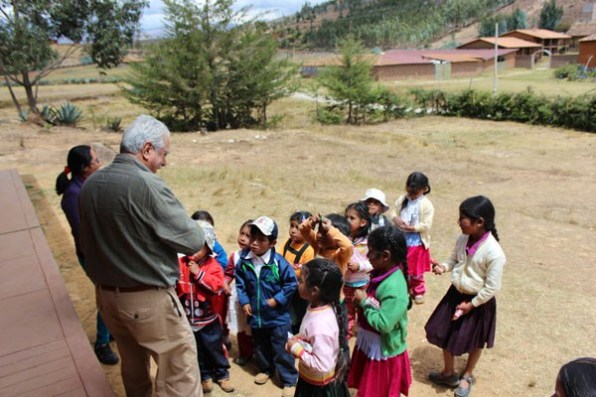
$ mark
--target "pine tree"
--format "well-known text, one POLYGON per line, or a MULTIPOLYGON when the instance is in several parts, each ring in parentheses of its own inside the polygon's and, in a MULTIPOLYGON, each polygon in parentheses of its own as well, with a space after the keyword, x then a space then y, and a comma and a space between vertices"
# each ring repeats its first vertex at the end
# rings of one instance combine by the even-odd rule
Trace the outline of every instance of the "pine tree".
POLYGON ((166 7, 166 38, 156 44, 143 63, 132 66, 134 73, 127 81, 128 86, 122 89, 131 102, 144 106, 175 130, 219 129, 245 127, 266 123, 266 107, 275 99, 291 92, 284 87, 296 71, 288 62, 275 60, 276 43, 261 24, 247 18, 245 10, 236 12, 232 8, 233 0, 221 0, 205 1, 201 6, 191 0, 163 0, 166 7))
POLYGON ((364 49, 360 41, 350 35, 345 39, 340 42, 340 66, 330 66, 323 69, 318 79, 319 83, 329 91, 331 97, 342 104, 347 105, 348 111, 346 122, 351 125, 359 123, 358 110, 369 103, 373 89, 373 79, 371 74, 372 66, 364 56, 364 49))
POLYGON ((561 19, 564 12, 562 7, 557 6, 556 0, 547 0, 544 5, 541 11, 539 21, 539 28, 545 29, 554 30, 557 25, 561 19))

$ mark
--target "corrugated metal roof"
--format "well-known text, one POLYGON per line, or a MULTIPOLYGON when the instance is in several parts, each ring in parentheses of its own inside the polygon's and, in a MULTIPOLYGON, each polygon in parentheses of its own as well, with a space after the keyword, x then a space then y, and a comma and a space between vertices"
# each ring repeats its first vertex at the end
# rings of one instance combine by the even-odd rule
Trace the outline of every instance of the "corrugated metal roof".
POLYGON ((506 33, 501 36, 506 37, 516 32, 541 39, 567 39, 572 38, 565 34, 545 29, 520 29, 510 32, 506 33))
POLYGON ((481 60, 477 57, 470 56, 469 54, 423 54, 422 57, 424 58, 450 62, 454 63, 477 62, 481 60))

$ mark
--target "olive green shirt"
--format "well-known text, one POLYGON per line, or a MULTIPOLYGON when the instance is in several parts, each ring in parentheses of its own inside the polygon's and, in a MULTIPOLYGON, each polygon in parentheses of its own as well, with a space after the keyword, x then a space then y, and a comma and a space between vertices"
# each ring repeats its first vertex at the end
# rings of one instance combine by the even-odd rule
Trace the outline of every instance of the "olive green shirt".
POLYGON ((80 240, 85 259, 85 270, 93 283, 117 287, 132 287, 143 285, 162 287, 174 286, 179 277, 177 253, 194 254, 204 246, 204 235, 202 230, 186 213, 185 209, 162 179, 153 173, 132 155, 126 154, 118 154, 112 164, 92 174, 86 181, 81 192, 79 201, 81 218, 80 240))

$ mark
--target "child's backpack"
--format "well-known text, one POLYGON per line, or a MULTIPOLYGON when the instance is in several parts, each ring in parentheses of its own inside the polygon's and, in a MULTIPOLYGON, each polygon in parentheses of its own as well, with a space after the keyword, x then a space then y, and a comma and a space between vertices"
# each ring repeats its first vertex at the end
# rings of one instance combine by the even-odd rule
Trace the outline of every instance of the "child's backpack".
POLYGON ((304 243, 300 250, 295 250, 295 249, 291 247, 291 239, 288 239, 285 244, 283 250, 283 254, 281 255, 285 257, 285 256, 288 251, 294 254, 295 255, 294 262, 295 263, 300 263, 300 261, 301 257, 306 250, 310 245, 308 243, 304 243))

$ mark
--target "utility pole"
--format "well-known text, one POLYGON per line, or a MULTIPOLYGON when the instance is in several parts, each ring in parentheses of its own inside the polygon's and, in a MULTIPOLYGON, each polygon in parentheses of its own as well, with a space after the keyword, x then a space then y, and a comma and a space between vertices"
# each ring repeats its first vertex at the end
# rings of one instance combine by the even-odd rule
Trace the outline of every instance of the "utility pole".
POLYGON ((499 27, 498 23, 495 23, 495 36, 494 57, 494 73, 493 92, 493 96, 496 97, 497 95, 497 89, 498 67, 498 45, 499 27))

